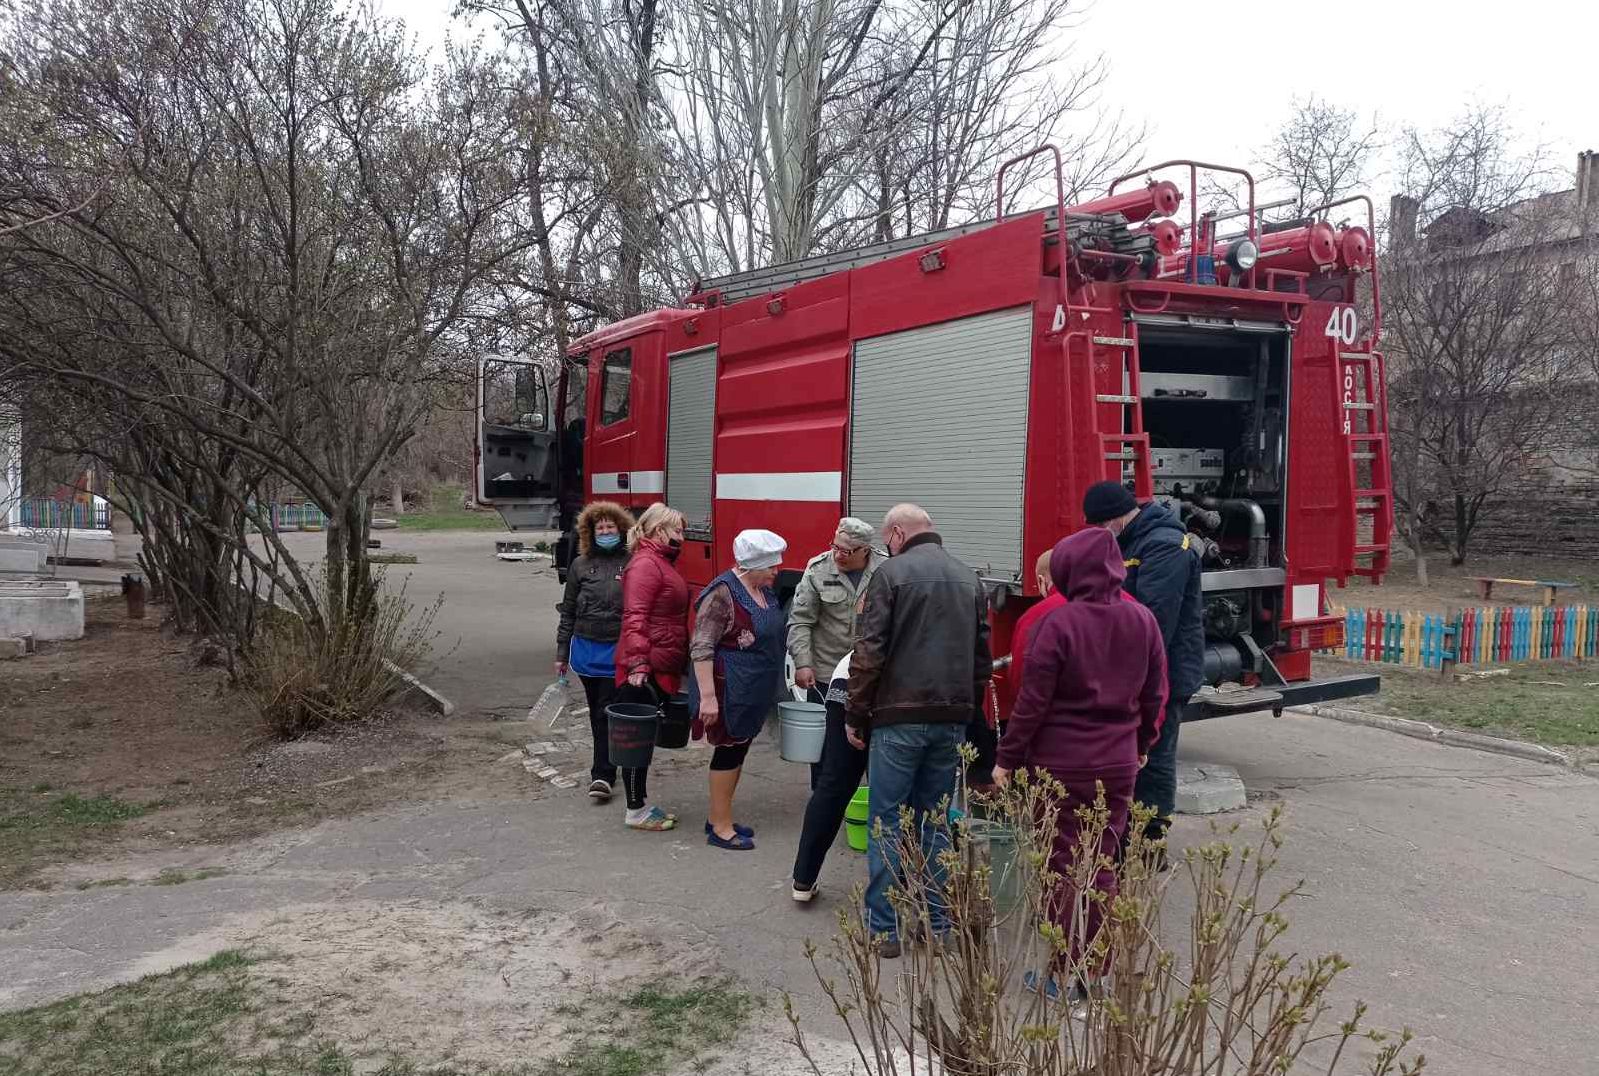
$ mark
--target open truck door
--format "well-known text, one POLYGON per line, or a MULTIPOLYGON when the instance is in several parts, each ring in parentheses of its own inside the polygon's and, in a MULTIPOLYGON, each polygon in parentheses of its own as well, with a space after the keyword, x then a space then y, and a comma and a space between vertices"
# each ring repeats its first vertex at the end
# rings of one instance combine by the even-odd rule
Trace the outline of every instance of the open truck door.
POLYGON ((494 507, 511 529, 557 529, 557 444, 547 378, 541 366, 525 358, 494 356, 479 359, 476 384, 477 408, 474 490, 478 504, 494 507))

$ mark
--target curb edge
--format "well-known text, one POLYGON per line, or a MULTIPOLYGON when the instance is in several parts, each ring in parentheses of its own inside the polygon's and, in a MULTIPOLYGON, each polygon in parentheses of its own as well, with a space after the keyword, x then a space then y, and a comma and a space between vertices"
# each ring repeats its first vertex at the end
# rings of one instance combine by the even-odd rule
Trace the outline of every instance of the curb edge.
POLYGON ((1292 709, 1327 719, 1373 728, 1453 747, 1460 747, 1573 769, 1578 768, 1572 757, 1566 753, 1538 744, 1431 725, 1422 721, 1319 705, 1308 705, 1292 709))
POLYGON ((410 693, 420 698, 424 704, 443 717, 452 716, 456 708, 454 703, 414 675, 398 667, 385 658, 382 662, 386 668, 400 677, 406 684, 410 693))

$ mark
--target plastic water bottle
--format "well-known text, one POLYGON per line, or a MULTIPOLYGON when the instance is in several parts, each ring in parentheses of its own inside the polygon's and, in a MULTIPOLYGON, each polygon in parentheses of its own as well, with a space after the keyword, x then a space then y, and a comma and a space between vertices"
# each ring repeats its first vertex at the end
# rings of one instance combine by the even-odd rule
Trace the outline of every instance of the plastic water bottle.
POLYGON ((529 712, 529 719, 533 721, 547 721, 549 727, 553 727, 567 704, 569 683, 567 677, 562 676, 550 684, 543 692, 529 712))

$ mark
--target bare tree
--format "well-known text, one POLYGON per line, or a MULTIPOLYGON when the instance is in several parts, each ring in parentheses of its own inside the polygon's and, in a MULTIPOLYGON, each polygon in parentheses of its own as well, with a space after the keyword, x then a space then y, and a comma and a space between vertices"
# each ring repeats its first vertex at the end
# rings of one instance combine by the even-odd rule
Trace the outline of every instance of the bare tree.
POLYGON ((1445 543, 1453 565, 1466 561, 1472 536, 1481 519, 1548 457, 1548 426, 1557 409, 1564 372, 1559 361, 1569 348, 1570 281, 1551 252, 1570 223, 1544 194, 1550 174, 1541 151, 1518 152, 1514 134, 1498 111, 1477 109, 1439 131, 1405 130, 1400 144, 1404 195, 1396 198, 1383 274, 1399 529, 1425 566, 1423 543, 1428 537, 1445 543))
MULTIPOLYGON (((1250 166, 1257 183, 1257 204, 1286 202, 1260 214, 1262 221, 1300 221, 1316 208, 1368 189, 1375 178, 1373 169, 1388 141, 1385 131, 1377 116, 1366 117, 1314 95, 1304 100, 1294 99, 1289 114, 1250 166)), ((1207 179, 1208 194, 1235 210, 1244 210, 1243 188, 1224 176, 1207 179)))
POLYGON ((1315 208, 1367 188, 1372 178, 1372 167, 1384 145, 1383 130, 1376 117, 1366 118, 1313 95, 1303 102, 1295 101, 1293 114, 1272 139, 1269 150, 1256 164, 1262 185, 1279 198, 1292 198, 1291 204, 1281 209, 1282 218, 1300 219, 1315 208))
MULTIPOLYGON (((660 245, 662 181, 660 72, 664 6, 657 0, 460 0, 460 13, 490 15, 527 61, 522 115, 531 125, 525 177, 541 242, 540 270, 544 289, 561 291, 566 277, 551 250, 563 229, 577 233, 570 249, 583 250, 588 240, 603 231, 611 242, 595 253, 611 271, 609 281, 595 272, 574 293, 589 293, 610 317, 637 314, 659 299, 646 278, 660 245), (576 156, 556 164, 561 146, 579 147, 576 156), (557 219, 576 210, 577 218, 564 222, 550 219, 547 198, 557 219), (579 190, 580 209, 566 196, 579 190)), ((568 306, 574 298, 569 294, 550 301, 568 306)))
POLYGON ((750 7, 710 4, 682 23, 672 53, 682 58, 667 81, 678 162, 698 164, 692 209, 674 219, 673 239, 706 269, 729 270, 853 246, 870 239, 917 233, 993 214, 993 174, 1002 160, 1045 140, 1064 140, 1072 192, 1097 184, 1136 155, 1143 135, 1095 107, 1106 69, 1103 56, 1080 63, 1056 44, 1074 24, 1072 6, 1028 0, 836 0, 814 5, 770 0, 750 7))
POLYGON ((5 28, 10 84, 31 122, 8 131, 1 182, 19 211, 55 219, 7 238, 8 289, 0 301, 0 360, 87 408, 99 400, 102 421, 86 424, 85 449, 106 452, 174 512, 175 528, 204 530, 285 589, 310 621, 327 606, 272 532, 263 495, 288 489, 313 499, 329 516, 326 557, 334 617, 360 614, 369 596, 367 487, 386 462, 414 435, 439 386, 458 382, 470 360, 468 327, 493 273, 525 249, 505 211, 521 192, 509 167, 518 136, 501 85, 468 54, 453 51, 432 83, 406 49, 400 28, 325 0, 132 0, 35 0, 5 28), (152 439, 148 450, 97 449, 142 430, 152 439), (275 558, 240 540, 243 520, 252 525, 275 558), (184 488, 184 475, 206 478, 203 498, 184 488), (103 199, 84 202, 110 176, 103 199))
MULTIPOLYGON (((1078 63, 1070 50, 1054 44, 1074 30, 1078 17, 1071 4, 1041 4, 1026 0, 976 0, 959 12, 935 44, 926 77, 914 80, 902 111, 874 164, 876 235, 884 238, 946 228, 958 222, 995 216, 994 177, 1003 161, 1051 140, 1060 146, 1065 163, 1065 190, 1068 201, 1080 198, 1136 164, 1146 132, 1128 126, 1119 114, 1099 107, 1098 95, 1109 69, 1104 54, 1078 63), (892 227, 886 219, 892 212, 898 220, 892 227)), ((1039 170, 1019 172, 1014 188, 1024 199, 1039 170)))

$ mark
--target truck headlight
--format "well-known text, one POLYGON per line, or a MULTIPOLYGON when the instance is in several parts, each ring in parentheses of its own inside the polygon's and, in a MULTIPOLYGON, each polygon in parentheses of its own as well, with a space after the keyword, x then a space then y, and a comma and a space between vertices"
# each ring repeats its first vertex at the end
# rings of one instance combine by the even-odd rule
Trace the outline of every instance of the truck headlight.
POLYGON ((1236 241, 1227 249, 1226 260, 1229 267, 1235 272, 1240 273, 1248 271, 1255 265, 1259 257, 1259 247, 1252 241, 1245 238, 1236 241))

